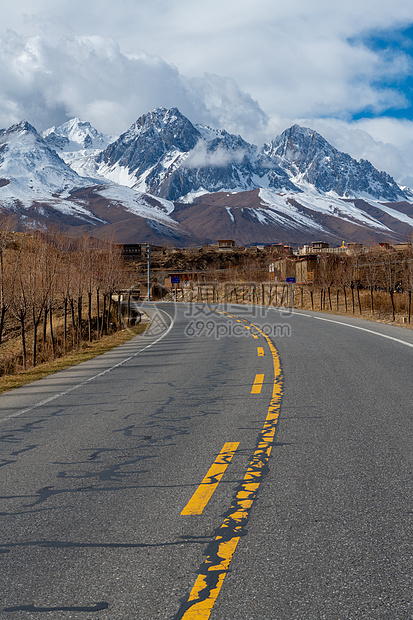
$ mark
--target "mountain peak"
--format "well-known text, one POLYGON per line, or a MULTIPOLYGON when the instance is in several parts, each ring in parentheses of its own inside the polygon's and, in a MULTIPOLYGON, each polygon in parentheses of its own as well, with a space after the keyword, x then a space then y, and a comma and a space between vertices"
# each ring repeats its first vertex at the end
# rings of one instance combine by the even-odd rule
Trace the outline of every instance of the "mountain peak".
POLYGON ((168 131, 168 128, 175 127, 191 127, 195 132, 196 130, 192 123, 175 107, 169 109, 162 107, 158 107, 148 113, 141 116, 137 120, 124 135, 129 134, 133 135, 136 133, 140 134, 141 133, 149 130, 164 131, 168 131))
POLYGON ((346 153, 339 151, 314 130, 298 125, 293 125, 270 143, 264 146, 264 151, 269 158, 276 162, 292 176, 292 181, 296 183, 303 182, 312 185, 318 190, 326 193, 333 192, 339 196, 347 198, 369 196, 378 200, 389 201, 404 200, 406 196, 396 183, 390 176, 375 169, 370 162, 363 160, 359 162, 346 153))
POLYGON ((21 120, 20 122, 9 127, 5 132, 8 134, 23 132, 28 132, 33 134, 38 135, 38 133, 34 126, 33 126, 28 122, 25 120, 21 120))
POLYGON ((75 117, 67 121, 58 127, 54 126, 42 132, 42 136, 51 148, 63 152, 69 152, 87 149, 104 149, 108 144, 114 140, 113 136, 103 134, 98 131, 88 122, 75 117))
POLYGON ((177 108, 157 108, 141 116, 135 123, 99 156, 98 161, 105 169, 111 172, 116 168, 120 167, 127 170, 129 177, 133 175, 137 177, 145 171, 147 172, 159 163, 167 153, 187 153, 195 147, 201 137, 199 132, 186 117, 182 115, 177 108))

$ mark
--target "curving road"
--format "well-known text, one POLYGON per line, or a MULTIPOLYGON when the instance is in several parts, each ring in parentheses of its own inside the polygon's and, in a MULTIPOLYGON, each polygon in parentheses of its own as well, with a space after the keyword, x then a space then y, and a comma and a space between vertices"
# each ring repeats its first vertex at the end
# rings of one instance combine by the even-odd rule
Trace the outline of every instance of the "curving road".
POLYGON ((0 580, 0 617, 8 619, 208 619, 212 620, 403 619, 413 618, 411 595, 411 496, 413 372, 413 331, 355 319, 298 311, 293 314, 258 307, 146 304, 153 319, 149 332, 102 356, 0 397, 0 580))

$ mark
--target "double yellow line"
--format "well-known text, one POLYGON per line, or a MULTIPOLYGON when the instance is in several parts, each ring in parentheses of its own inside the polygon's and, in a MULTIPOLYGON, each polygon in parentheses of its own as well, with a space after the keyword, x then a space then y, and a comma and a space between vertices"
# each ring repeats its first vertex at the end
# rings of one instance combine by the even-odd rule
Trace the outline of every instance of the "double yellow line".
MULTIPOLYGON (((250 511, 257 494, 274 442, 280 410, 282 394, 282 374, 279 355, 273 343, 264 332, 254 325, 254 327, 266 340, 272 354, 274 373, 272 395, 266 418, 259 439, 257 447, 248 466, 245 476, 239 487, 228 514, 218 531, 217 536, 209 547, 209 554, 200 569, 198 576, 187 601, 183 604, 177 617, 183 620, 207 620, 218 596, 233 556, 248 519, 250 511)), ((211 480, 211 470, 215 471, 214 464, 203 481, 207 487, 211 480)), ((264 375, 257 375, 254 385, 262 385, 264 375)), ((222 463, 215 463, 218 468, 222 463)))

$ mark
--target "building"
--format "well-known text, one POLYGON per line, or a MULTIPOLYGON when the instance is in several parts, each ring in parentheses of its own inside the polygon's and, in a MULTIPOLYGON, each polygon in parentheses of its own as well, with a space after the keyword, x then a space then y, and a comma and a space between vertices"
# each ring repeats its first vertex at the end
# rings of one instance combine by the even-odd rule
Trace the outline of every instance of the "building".
POLYGON ((311 255, 298 259, 295 264, 295 269, 296 273, 295 275, 297 283, 309 283, 314 281, 314 278, 317 267, 317 256, 311 255))
POLYGON ((235 246, 235 241, 233 240, 218 240, 218 248, 221 249, 227 249, 234 248, 235 246))

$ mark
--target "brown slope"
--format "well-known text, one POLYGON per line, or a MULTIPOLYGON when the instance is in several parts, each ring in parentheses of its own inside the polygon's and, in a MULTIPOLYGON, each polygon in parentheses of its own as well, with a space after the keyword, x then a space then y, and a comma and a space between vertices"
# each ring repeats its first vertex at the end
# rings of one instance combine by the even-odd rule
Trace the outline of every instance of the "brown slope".
MULTIPOLYGON (((359 199, 355 200, 349 200, 346 202, 351 202, 358 208, 362 210, 379 221, 385 226, 391 229, 393 232, 392 238, 397 241, 404 241, 411 237, 413 231, 412 227, 380 209, 376 206, 371 204, 364 200, 359 199)), ((406 202, 401 202, 399 203, 383 203, 383 205, 408 216, 413 219, 413 205, 406 202)))
POLYGON ((323 232, 312 227, 304 228, 294 220, 294 212, 290 216, 280 213, 277 222, 265 223, 259 221, 254 215, 255 209, 266 210, 266 206, 261 203, 258 190, 233 194, 222 192, 203 195, 194 200, 192 204, 177 204, 173 216, 179 222, 196 238, 202 238, 208 242, 229 238, 240 244, 259 243, 274 243, 280 241, 294 245, 317 240, 321 238, 332 243, 341 243, 342 240, 369 243, 391 240, 399 240, 413 231, 410 227, 382 212, 378 208, 358 200, 356 205, 389 227, 390 233, 363 226, 356 222, 352 222, 333 215, 318 213, 300 205, 299 198, 289 200, 290 204, 295 207, 315 223, 322 224, 323 232), (232 219, 225 207, 231 208, 232 219))
MULTIPOLYGON (((131 212, 124 206, 99 195, 98 191, 101 187, 97 186, 77 190, 65 201, 72 202, 74 207, 80 205, 89 212, 91 216, 80 213, 73 213, 65 212, 46 202, 34 202, 32 206, 27 208, 17 204, 13 207, 13 212, 20 217, 20 224, 16 228, 26 229, 27 226, 44 228, 52 225, 56 226, 69 236, 78 236, 86 234, 96 237, 103 237, 109 235, 119 242, 128 243, 149 243, 156 244, 171 243, 175 245, 185 245, 188 241, 188 236, 178 223, 171 228, 157 221, 137 215, 131 212)), ((148 197, 148 205, 154 206, 157 202, 155 198, 148 197)))

